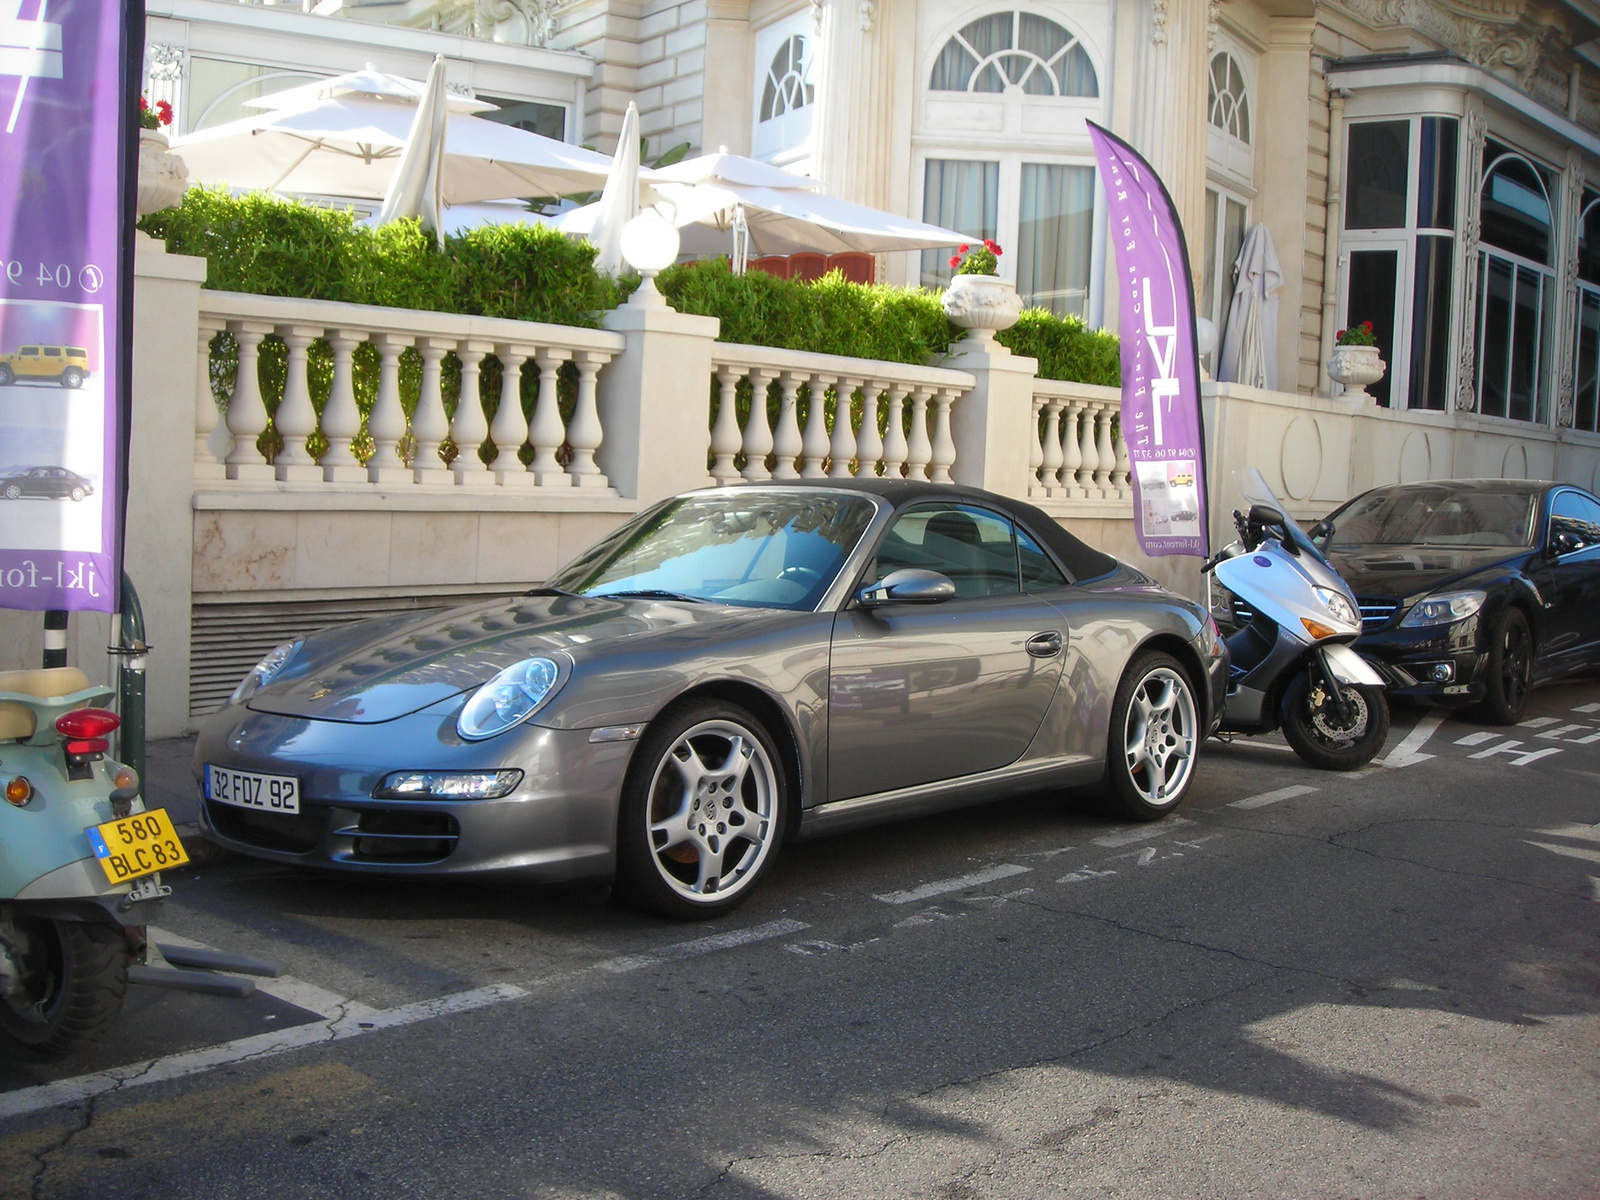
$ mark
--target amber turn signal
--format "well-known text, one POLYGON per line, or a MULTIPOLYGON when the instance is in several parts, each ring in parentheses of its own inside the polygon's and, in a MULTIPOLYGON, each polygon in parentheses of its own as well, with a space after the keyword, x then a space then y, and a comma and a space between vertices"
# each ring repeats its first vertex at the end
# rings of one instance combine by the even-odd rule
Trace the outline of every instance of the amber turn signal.
POLYGON ((113 778, 113 787, 119 791, 130 789, 137 790, 139 778, 136 772, 128 766, 119 766, 113 778))
POLYGON ((1319 641, 1336 635, 1338 631, 1330 626, 1309 618, 1301 617, 1302 623, 1305 628, 1312 638, 1319 641))
POLYGON ((20 775, 9 780, 5 787, 5 797, 8 802, 17 807, 22 807, 28 804, 33 795, 33 789, 29 780, 20 775))

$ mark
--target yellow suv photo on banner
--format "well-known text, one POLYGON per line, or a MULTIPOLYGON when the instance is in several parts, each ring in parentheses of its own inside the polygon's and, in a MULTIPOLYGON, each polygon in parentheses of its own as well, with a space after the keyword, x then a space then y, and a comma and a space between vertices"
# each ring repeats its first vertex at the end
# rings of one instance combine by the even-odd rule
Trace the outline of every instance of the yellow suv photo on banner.
POLYGON ((80 347, 33 345, 24 345, 10 355, 0 355, 0 386, 7 386, 23 380, 34 380, 56 382, 68 389, 79 389, 89 374, 87 350, 80 347))

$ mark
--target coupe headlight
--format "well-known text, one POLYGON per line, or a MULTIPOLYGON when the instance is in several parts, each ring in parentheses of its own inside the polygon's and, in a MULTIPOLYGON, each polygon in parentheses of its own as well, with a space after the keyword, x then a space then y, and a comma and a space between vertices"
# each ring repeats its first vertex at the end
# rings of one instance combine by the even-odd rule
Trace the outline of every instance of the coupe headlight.
POLYGON ((1486 599, 1486 592, 1479 590, 1469 590, 1457 592, 1430 595, 1415 604, 1400 622, 1401 628, 1415 628, 1449 624, 1471 616, 1479 611, 1486 599))
POLYGON ((275 677, 292 659, 303 643, 300 639, 276 647, 260 660, 239 684, 230 696, 229 704, 238 704, 247 700, 275 677))
POLYGON ((1335 619, 1347 624, 1359 627, 1361 623, 1360 615, 1346 597, 1336 592, 1322 590, 1318 592, 1323 599, 1328 612, 1335 619))
POLYGON ((536 657, 522 661, 501 671, 473 695, 458 718, 458 733, 467 740, 479 740, 495 736, 531 717, 555 692, 559 676, 557 664, 549 658, 536 657))
POLYGON ((386 776, 373 791, 372 796, 379 799, 430 799, 475 800, 501 798, 514 790, 524 777, 519 768, 488 771, 411 771, 393 772, 386 776))

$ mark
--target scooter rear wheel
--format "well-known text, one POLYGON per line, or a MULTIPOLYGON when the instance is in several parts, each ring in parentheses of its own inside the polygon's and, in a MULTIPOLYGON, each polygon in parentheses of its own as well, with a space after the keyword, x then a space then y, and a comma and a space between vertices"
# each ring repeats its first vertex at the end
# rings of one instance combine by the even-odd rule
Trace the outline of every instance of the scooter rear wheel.
POLYGON ((20 944, 13 953, 23 973, 10 994, 0 994, 0 1030, 41 1057, 60 1058, 98 1037, 119 1013, 127 986, 128 944, 124 931, 111 924, 23 917, 13 925, 20 944))
POLYGON ((1312 689, 1308 673, 1302 672, 1290 685, 1284 699, 1283 730, 1287 741, 1301 759, 1316 768, 1335 771, 1355 770, 1370 762, 1384 746, 1390 728, 1390 717, 1384 689, 1380 686, 1339 684, 1341 694, 1353 712, 1350 720, 1341 720, 1332 697, 1325 692, 1325 684, 1312 689))

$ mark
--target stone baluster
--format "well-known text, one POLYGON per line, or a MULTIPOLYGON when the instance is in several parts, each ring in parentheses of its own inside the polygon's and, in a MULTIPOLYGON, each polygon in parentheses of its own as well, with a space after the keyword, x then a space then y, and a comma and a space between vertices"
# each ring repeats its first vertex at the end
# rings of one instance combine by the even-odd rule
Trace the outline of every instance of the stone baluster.
POLYGON ((795 463, 804 448, 797 417, 798 391, 805 377, 797 372, 786 371, 781 374, 781 392, 779 418, 774 437, 773 449, 775 461, 772 476, 780 481, 799 478, 795 463))
POLYGON ((256 442, 268 425, 268 414, 261 395, 259 377, 259 346, 264 337, 274 330, 271 324, 246 321, 229 322, 229 329, 238 345, 238 368, 232 396, 227 410, 226 425, 233 438, 232 447, 226 458, 226 475, 229 480, 264 482, 277 479, 273 466, 264 461, 256 442))
POLYGON ((322 472, 307 450, 307 439, 317 430, 317 415, 311 399, 307 371, 309 346, 322 332, 321 328, 296 325, 279 326, 277 332, 287 347, 284 390, 274 417, 274 425, 282 440, 282 445, 275 458, 276 480, 284 482, 322 482, 322 472))
POLYGON ((932 456, 932 445, 929 439, 927 425, 927 404, 936 389, 926 386, 917 386, 912 393, 911 429, 908 450, 907 479, 924 481, 928 479, 927 467, 932 456))
POLYGON ((570 487, 573 481, 558 461, 556 455, 566 438, 565 427, 559 411, 559 372, 562 364, 572 357, 572 351, 563 348, 541 347, 536 351, 535 360, 540 371, 539 389, 528 437, 536 450, 529 468, 537 487, 570 487))
POLYGON ((494 351, 493 342, 465 340, 457 343, 456 352, 461 364, 461 382, 457 407, 451 425, 451 439, 456 444, 458 453, 452 465, 456 482, 461 485, 486 484, 491 481, 490 469, 481 459, 479 451, 489 436, 489 425, 482 408, 480 371, 483 359, 494 351))
POLYGON ((904 402, 911 389, 905 384, 896 382, 889 385, 889 404, 886 421, 886 434, 882 449, 885 478, 896 479, 902 478, 904 465, 908 456, 908 447, 904 427, 904 402))
POLYGON ((202 315, 199 322, 196 367, 195 422, 195 461, 194 474, 196 481, 225 479, 227 474, 224 462, 211 448, 211 438, 221 419, 211 382, 211 341, 224 327, 224 322, 202 315))
POLYGON ((825 478, 823 463, 829 453, 830 439, 826 423, 827 390, 835 381, 835 376, 813 375, 809 381, 810 394, 807 419, 802 446, 803 462, 801 472, 801 478, 825 478))
POLYGON ((496 410, 490 429, 490 436, 497 450, 492 469, 496 486, 516 488, 532 487, 535 481, 520 460, 519 453, 529 434, 528 423, 522 408, 520 390, 522 366, 529 356, 521 346, 506 344, 496 348, 502 366, 501 388, 496 410))
POLYGON ((1083 495, 1090 498, 1097 496, 1098 490, 1094 481, 1094 473, 1099 464, 1099 453, 1097 448, 1095 411, 1093 405, 1083 405, 1080 419, 1080 441, 1081 463, 1077 472, 1077 481, 1083 495))
POLYGON ((380 370, 376 396, 368 421, 368 431, 374 442, 374 452, 367 465, 369 481, 382 485, 410 484, 414 478, 400 453, 399 446, 408 429, 401 398, 399 375, 400 357, 412 340, 404 335, 380 333, 371 336, 380 353, 380 370))
POLYGON ((767 409, 769 384, 781 374, 775 370, 757 368, 752 370, 749 377, 752 385, 751 409, 743 434, 743 449, 747 460, 742 472, 744 479, 764 482, 773 476, 766 463, 768 455, 774 448, 774 440, 767 409))
POLYGON ((419 484, 452 485, 454 476, 439 457, 440 446, 449 433, 450 426, 444 406, 442 388, 442 362, 446 353, 455 347, 454 340, 427 337, 418 340, 418 348, 423 360, 419 398, 411 423, 411 430, 416 443, 412 466, 414 481, 419 484))
POLYGON ((837 386, 833 428, 830 443, 831 465, 829 475, 834 478, 851 478, 854 473, 852 466, 856 450, 856 438, 853 426, 853 399, 855 390, 861 386, 864 381, 854 378, 842 378, 837 386))
POLYGON ((599 417, 596 397, 598 373, 611 356, 603 352, 577 351, 574 356, 578 377, 576 400, 573 416, 567 431, 567 439, 572 448, 573 457, 568 472, 575 486, 589 488, 610 486, 608 480, 595 461, 595 455, 603 439, 603 428, 599 417))
POLYGON ((1049 399, 1045 406, 1045 435, 1042 460, 1044 495, 1057 496, 1062 494, 1060 472, 1064 459, 1061 437, 1060 419, 1063 403, 1060 399, 1049 399))
POLYGON ((1079 434, 1082 406, 1079 401, 1067 400, 1062 402, 1065 419, 1062 428, 1062 438, 1063 462, 1060 477, 1060 496, 1079 497, 1085 494, 1077 487, 1077 475, 1083 461, 1079 434))
POLYGON ((710 474, 718 484, 727 484, 739 477, 734 462, 742 444, 742 437, 738 422, 736 405, 738 384, 744 376, 744 368, 726 365, 719 368, 716 373, 719 389, 718 409, 711 433, 710 447, 713 457, 710 474))
POLYGON ((930 475, 932 482, 951 483, 950 469, 956 459, 956 447, 951 430, 951 408, 961 393, 955 389, 940 389, 934 399, 936 407, 935 430, 932 442, 932 452, 930 458, 930 475))
POLYGON ((322 478, 325 482, 366 484, 369 480, 367 470, 352 453, 352 442, 361 432, 362 419, 353 390, 353 357, 356 347, 366 340, 366 335, 358 331, 334 328, 326 331, 326 339, 332 352, 333 366, 329 396, 322 415, 321 428, 328 445, 321 459, 322 478))
POLYGON ((1115 452, 1111 439, 1112 408, 1107 404, 1098 407, 1096 413, 1096 445, 1098 460, 1094 476, 1095 484, 1103 496, 1109 496, 1113 494, 1110 488, 1110 479, 1112 470, 1115 464, 1115 452))
POLYGON ((1040 430, 1044 401, 1042 397, 1034 395, 1031 402, 1031 413, 1029 426, 1030 438, 1028 469, 1028 495, 1046 495, 1048 488, 1039 475, 1043 465, 1044 453, 1040 430))
POLYGON ((1111 475, 1112 484, 1119 499, 1131 499, 1130 476, 1131 465, 1128 447, 1119 430, 1114 439, 1116 456, 1111 475))
POLYGON ((875 381, 867 380, 862 388, 863 408, 861 426, 858 434, 856 448, 857 476, 874 478, 878 475, 877 465, 883 451, 883 440, 878 429, 878 407, 883 385, 875 381))

